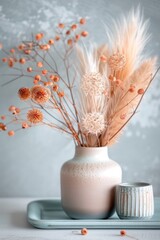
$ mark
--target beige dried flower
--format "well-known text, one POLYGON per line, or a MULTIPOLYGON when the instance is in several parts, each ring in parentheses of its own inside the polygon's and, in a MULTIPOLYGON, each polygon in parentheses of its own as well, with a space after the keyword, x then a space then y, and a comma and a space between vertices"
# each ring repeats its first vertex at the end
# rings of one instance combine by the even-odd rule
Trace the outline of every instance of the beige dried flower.
POLYGON ((97 96, 102 95, 103 91, 104 92, 106 88, 106 81, 105 79, 100 73, 96 72, 92 72, 90 73, 86 73, 83 77, 81 81, 81 89, 84 91, 85 95, 97 96))
POLYGON ((125 55, 122 54, 118 51, 111 56, 110 57, 108 61, 108 64, 111 69, 115 71, 117 71, 123 69, 123 67, 124 67, 126 63, 126 59, 125 55))
POLYGON ((86 113, 82 119, 82 128, 85 133, 90 134, 88 133, 96 135, 100 134, 104 129, 105 129, 106 125, 104 118, 104 115, 102 113, 98 112, 94 112, 90 113, 86 113))

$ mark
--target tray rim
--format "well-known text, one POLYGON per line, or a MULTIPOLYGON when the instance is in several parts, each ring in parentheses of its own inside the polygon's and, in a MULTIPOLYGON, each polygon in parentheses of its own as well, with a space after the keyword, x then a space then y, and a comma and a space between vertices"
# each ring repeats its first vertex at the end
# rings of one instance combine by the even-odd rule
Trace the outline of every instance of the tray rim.
MULTIPOLYGON (((122 227, 126 229, 160 229, 160 219, 159 221, 155 220, 151 221, 147 220, 123 220, 118 218, 111 221, 108 220, 110 219, 85 219, 81 220, 67 219, 53 219, 55 220, 47 219, 49 220, 43 219, 35 219, 30 217, 30 215, 31 207, 37 203, 42 203, 47 201, 60 203, 61 199, 59 198, 54 198, 50 199, 42 199, 31 201, 27 206, 27 221, 33 226, 37 228, 44 229, 77 229, 82 227, 86 227, 92 229, 121 229, 122 227)), ((160 198, 156 198, 156 200, 160 202, 160 198)))

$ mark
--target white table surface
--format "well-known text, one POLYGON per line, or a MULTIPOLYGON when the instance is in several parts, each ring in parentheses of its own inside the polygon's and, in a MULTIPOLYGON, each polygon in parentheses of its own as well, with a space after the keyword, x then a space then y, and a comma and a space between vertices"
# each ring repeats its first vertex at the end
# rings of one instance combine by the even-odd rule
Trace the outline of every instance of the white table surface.
POLYGON ((78 234, 80 231, 76 233, 72 232, 72 230, 44 230, 33 228, 27 221, 26 214, 26 210, 27 204, 32 201, 37 199, 23 198, 0 198, 0 239, 5 240, 11 240, 9 239, 17 240, 21 239, 28 240, 62 240, 73 240, 71 239, 78 240, 84 239, 87 240, 120 240, 124 239, 125 240, 129 239, 146 240, 160 240, 160 230, 127 230, 128 236, 123 237, 119 235, 120 230, 88 230, 88 235, 84 236, 78 234))

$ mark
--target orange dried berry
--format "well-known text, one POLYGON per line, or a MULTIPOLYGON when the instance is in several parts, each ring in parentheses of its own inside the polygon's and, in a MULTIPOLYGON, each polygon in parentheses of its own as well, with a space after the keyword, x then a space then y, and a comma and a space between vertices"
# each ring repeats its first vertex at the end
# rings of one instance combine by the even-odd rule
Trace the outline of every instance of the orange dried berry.
POLYGON ((82 25, 86 23, 86 19, 85 18, 81 18, 79 22, 81 25, 82 23, 82 25))
POLYGON ((5 120, 6 118, 5 114, 4 116, 3 114, 1 117, 1 120, 5 120))
POLYGON ((58 76, 54 76, 53 80, 54 82, 58 82, 60 79, 60 77, 58 76))
POLYGON ((52 39, 51 38, 48 42, 49 45, 53 45, 54 44, 54 40, 52 39))
POLYGON ((57 92, 58 90, 58 85, 55 84, 53 87, 53 91, 57 92))
POLYGON ((62 23, 59 23, 58 26, 58 27, 62 29, 66 26, 62 23))
POLYGON ((70 30, 67 30, 66 33, 66 35, 70 35, 71 31, 70 33, 70 30))
POLYGON ((43 71, 42 69, 42 74, 45 75, 46 75, 48 71, 45 69, 43 71))
POLYGON ((58 41, 60 40, 60 36, 58 34, 56 37, 55 35, 55 40, 58 41))
POLYGON ((48 77, 52 80, 54 80, 54 75, 52 74, 48 77))
POLYGON ((11 112, 15 111, 15 108, 17 108, 13 105, 11 105, 8 110, 11 112))
POLYGON ((121 230, 120 233, 121 236, 126 236, 127 233, 126 230, 121 230))
POLYGON ((133 93, 134 91, 135 93, 135 86, 134 85, 130 85, 129 92, 133 93))
POLYGON ((50 49, 50 45, 49 44, 45 44, 43 50, 49 50, 50 49))
POLYGON ((39 41, 43 38, 44 34, 43 33, 39 33, 35 35, 35 39, 38 41, 39 41))
POLYGON ((81 36, 86 37, 88 36, 88 32, 87 31, 83 31, 82 33, 81 31, 81 36))
POLYGON ((64 97, 64 92, 62 91, 57 93, 60 98, 64 97))
POLYGON ((77 24, 73 24, 71 27, 72 30, 78 29, 76 28, 78 27, 77 24))
POLYGON ((13 49, 10 49, 10 53, 15 53, 15 49, 11 48, 13 49))
POLYGON ((111 82, 113 79, 113 75, 109 75, 109 77, 108 77, 111 82))
POLYGON ((87 235, 88 234, 88 230, 86 228, 82 228, 84 229, 81 229, 81 234, 83 235, 87 235))
POLYGON ((40 81, 41 80, 41 76, 39 75, 35 75, 34 80, 40 81))
POLYGON ((18 115, 21 111, 20 108, 15 108, 15 111, 18 115))
POLYGON ((105 55, 101 55, 100 57, 100 61, 103 62, 107 62, 107 57, 105 55))
POLYGON ((14 136, 15 134, 16 133, 12 130, 11 129, 8 133, 9 136, 14 136))
POLYGON ((77 41, 80 39, 81 35, 79 34, 78 33, 75 37, 77 41))
POLYGON ((140 95, 144 94, 144 92, 145 92, 143 88, 139 89, 138 89, 137 93, 140 95))
POLYGON ((8 60, 8 65, 9 67, 13 67, 14 65, 14 61, 11 59, 8 60))
POLYGON ((26 62, 27 61, 23 58, 19 59, 19 61, 20 64, 25 64, 26 62))
POLYGON ((120 117, 121 120, 124 120, 126 118, 126 114, 121 114, 120 117))
POLYGON ((44 82, 44 86, 52 86, 54 84, 52 82, 48 81, 49 82, 44 82))
POLYGON ((24 44, 20 44, 18 47, 19 50, 23 50, 25 46, 24 44))
POLYGON ((68 45, 72 45, 73 42, 72 39, 68 39, 67 43, 68 45))
POLYGON ((116 80, 116 85, 120 85, 121 84, 121 80, 119 79, 116 80))
POLYGON ((24 122, 22 124, 22 128, 25 129, 29 127, 28 123, 24 122))
POLYGON ((38 80, 34 80, 33 83, 35 85, 37 85, 39 81, 38 80))
POLYGON ((6 131, 7 129, 6 125, 5 124, 0 122, 0 131, 3 130, 1 131, 6 131))
POLYGON ((32 72, 33 71, 31 67, 28 67, 27 70, 27 72, 32 72))
POLYGON ((41 62, 37 62, 37 67, 42 68, 43 67, 43 63, 41 62))
POLYGON ((29 49, 25 50, 24 49, 24 53, 28 55, 31 53, 31 50, 27 50, 29 49))
POLYGON ((7 62, 7 58, 2 58, 2 62, 5 62, 3 63, 7 62))

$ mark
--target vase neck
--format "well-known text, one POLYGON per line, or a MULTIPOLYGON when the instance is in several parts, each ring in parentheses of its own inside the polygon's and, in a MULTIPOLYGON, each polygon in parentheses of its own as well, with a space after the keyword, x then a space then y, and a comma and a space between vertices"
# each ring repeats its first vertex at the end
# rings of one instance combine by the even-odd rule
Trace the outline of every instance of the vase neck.
POLYGON ((109 160, 108 153, 108 148, 106 147, 81 147, 77 146, 75 150, 75 159, 80 159, 85 158, 83 159, 90 161, 88 160, 101 161, 105 161, 109 160))

